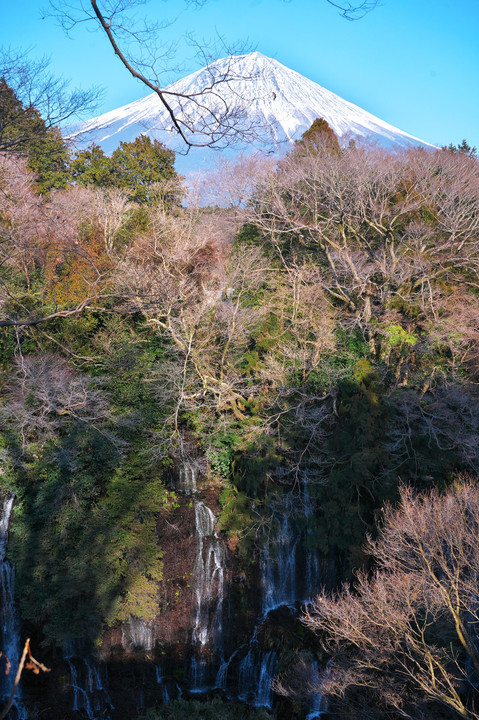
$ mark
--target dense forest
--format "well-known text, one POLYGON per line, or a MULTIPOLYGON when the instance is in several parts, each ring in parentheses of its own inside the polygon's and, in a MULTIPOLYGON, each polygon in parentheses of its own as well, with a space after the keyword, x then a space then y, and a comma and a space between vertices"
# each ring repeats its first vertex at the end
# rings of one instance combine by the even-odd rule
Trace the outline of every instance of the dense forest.
MULTIPOLYGON (((147 664, 167 656, 174 683, 181 685, 188 662, 200 669, 199 691, 217 656, 218 666, 245 644, 261 611, 283 608, 322 592, 308 609, 288 618, 285 636, 266 626, 253 641, 264 645, 258 678, 275 652, 274 700, 231 706, 226 692, 206 703, 168 693, 114 718, 147 715, 151 718, 304 717, 307 694, 328 696, 332 718, 478 718, 479 648, 477 603, 479 496, 474 480, 479 470, 479 164, 469 145, 394 154, 353 143, 343 149, 325 122, 318 119, 288 154, 275 162, 252 155, 223 163, 194 187, 174 172, 174 153, 143 135, 106 156, 98 145, 72 155, 56 128, 47 128, 35 108, 24 106, 4 80, 0 81, 0 490, 4 499, 14 497, 7 556, 16 570, 15 589, 24 635, 32 636, 36 655, 52 665, 85 652, 111 664, 125 627, 130 627, 129 654, 147 664), (199 586, 196 548, 216 566, 209 585, 199 586), (231 636, 220 652, 216 634, 227 611, 231 636), (289 590, 281 567, 301 553, 289 590), (232 599, 223 602, 223 568, 232 599), (267 579, 269 596, 254 608, 267 579)), ((24 676, 41 718, 39 694, 51 678, 28 679, 24 676)), ((76 701, 71 717, 107 717, 76 701)))

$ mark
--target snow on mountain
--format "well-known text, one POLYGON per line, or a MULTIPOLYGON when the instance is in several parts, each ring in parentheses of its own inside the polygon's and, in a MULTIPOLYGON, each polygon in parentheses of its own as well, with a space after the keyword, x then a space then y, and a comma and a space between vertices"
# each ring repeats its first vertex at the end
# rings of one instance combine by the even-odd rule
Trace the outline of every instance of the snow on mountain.
MULTIPOLYGON (((181 112, 191 126, 199 130, 198 134, 187 133, 196 143, 207 141, 206 133, 212 129, 210 112, 222 116, 223 130, 226 123, 226 137, 221 141, 219 128, 215 127, 220 147, 228 142, 239 128, 247 137, 238 143, 237 151, 250 147, 272 151, 285 149, 306 130, 317 117, 325 119, 343 143, 351 139, 374 143, 393 149, 404 149, 414 146, 433 146, 394 127, 278 62, 258 52, 248 54, 221 59, 167 87, 169 99, 176 114, 181 112), (213 78, 217 84, 203 96, 201 104, 208 107, 207 114, 194 100, 181 98, 211 87, 213 78), (225 118, 225 109, 234 111, 232 119, 225 118)), ((95 141, 108 153, 114 150, 121 141, 131 141, 141 133, 157 139, 178 152, 185 152, 185 146, 172 125, 171 118, 156 94, 153 93, 141 99, 80 124, 65 129, 65 135, 82 148, 95 141)), ((210 149, 195 148, 185 157, 177 157, 177 167, 182 172, 197 168, 205 159, 214 155, 210 149)))

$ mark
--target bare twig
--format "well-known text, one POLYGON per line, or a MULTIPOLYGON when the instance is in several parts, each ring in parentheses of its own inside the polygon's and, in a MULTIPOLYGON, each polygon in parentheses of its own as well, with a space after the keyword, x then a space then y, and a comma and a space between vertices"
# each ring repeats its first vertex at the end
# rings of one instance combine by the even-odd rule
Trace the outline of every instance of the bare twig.
POLYGON ((30 643, 30 639, 27 637, 23 650, 15 678, 8 701, 0 713, 0 720, 4 720, 12 706, 15 694, 17 690, 24 668, 31 670, 36 674, 40 672, 50 672, 50 669, 33 657, 31 653, 30 643))

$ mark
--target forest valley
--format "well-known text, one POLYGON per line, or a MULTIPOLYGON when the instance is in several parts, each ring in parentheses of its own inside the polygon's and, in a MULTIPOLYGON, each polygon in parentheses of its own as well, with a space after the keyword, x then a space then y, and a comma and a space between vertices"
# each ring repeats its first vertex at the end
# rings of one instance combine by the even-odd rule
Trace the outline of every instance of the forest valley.
POLYGON ((343 149, 325 122, 319 119, 286 156, 274 162, 254 155, 227 162, 195 186, 175 174, 173 153, 144 135, 107 155, 96 145, 72 156, 56 128, 47 128, 35 108, 25 108, 4 81, 0 84, 0 485, 5 504, 14 497, 5 567, 15 567, 15 594, 22 621, 21 639, 30 636, 34 654, 53 672, 23 675, 23 690, 11 717, 214 718, 320 717, 438 719, 479 719, 479 491, 475 478, 479 470, 479 162, 467 144, 435 151, 415 150, 397 154, 353 144, 343 149), (108 666, 111 699, 98 673, 108 666))

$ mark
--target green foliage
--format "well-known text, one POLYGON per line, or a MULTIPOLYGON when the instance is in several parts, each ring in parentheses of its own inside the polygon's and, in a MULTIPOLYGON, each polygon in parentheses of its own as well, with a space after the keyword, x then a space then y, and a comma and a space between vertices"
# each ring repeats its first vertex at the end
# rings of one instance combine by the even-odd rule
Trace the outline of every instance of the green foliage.
POLYGON ((79 184, 85 186, 103 187, 106 188, 114 185, 113 168, 112 161, 104 152, 100 146, 96 144, 92 144, 88 149, 79 151, 75 155, 72 159, 70 166, 71 175, 73 180, 79 184))
POLYGON ((477 158, 477 148, 469 145, 470 144, 464 138, 461 143, 455 144, 450 143, 448 146, 445 146, 442 148, 454 154, 459 153, 464 154, 472 158, 477 158))
POLYGON ((29 150, 29 167, 36 175, 38 191, 42 194, 48 193, 53 190, 58 190, 66 187, 70 179, 68 168, 69 156, 68 150, 58 129, 54 128, 42 134, 38 138, 31 146, 29 150))
POLYGON ((326 149, 332 152, 339 152, 340 148, 337 136, 324 118, 316 118, 308 129, 302 134, 301 139, 295 142, 295 152, 317 152, 326 149))
POLYGON ((415 333, 410 333, 405 330, 399 325, 391 325, 385 329, 386 343, 392 348, 398 347, 404 344, 405 345, 413 346, 418 342, 418 337, 415 333))
POLYGON ((120 459, 101 437, 81 436, 67 438, 55 454, 58 470, 54 470, 52 450, 15 481, 15 486, 23 499, 21 506, 17 506, 11 546, 17 569, 17 584, 24 618, 42 623, 44 634, 59 643, 74 637, 97 638, 103 623, 110 623, 133 616, 151 620, 158 612, 157 593, 162 574, 161 551, 157 544, 156 525, 158 514, 168 502, 168 496, 159 477, 147 469, 146 463, 134 459, 120 464, 120 459), (75 466, 70 466, 75 452, 75 466))
POLYGON ((388 425, 391 410, 384 401, 384 386, 379 375, 366 358, 361 358, 354 367, 351 380, 340 381, 337 405, 337 420, 327 444, 327 454, 332 460, 332 469, 328 472, 326 482, 312 486, 311 491, 317 502, 317 514, 314 520, 313 534, 316 542, 325 553, 336 547, 344 551, 361 543, 365 533, 373 529, 375 512, 385 500, 394 500, 397 490, 396 481, 385 476, 384 470, 389 457, 385 429, 388 425))
POLYGON ((115 474, 108 488, 108 493, 102 504, 102 509, 109 524, 119 529, 110 539, 109 558, 122 580, 122 584, 125 589, 120 609, 116 614, 106 618, 111 623, 119 619, 126 620, 132 616, 152 621, 158 612, 158 583, 162 578, 162 553, 157 543, 156 532, 156 524, 158 513, 169 503, 169 497, 159 477, 148 477, 144 463, 136 461, 115 474))
POLYGON ((232 464, 231 473, 232 479, 235 485, 244 492, 251 497, 261 497, 265 491, 265 485, 269 476, 273 475, 283 461, 283 457, 278 452, 276 439, 267 436, 262 438, 260 442, 248 444, 242 449, 237 451, 232 464))
POLYGON ((24 107, 13 91, 7 84, 4 79, 0 77, 0 151, 11 152, 26 156, 29 168, 36 174, 38 192, 45 194, 52 190, 64 188, 69 180, 68 164, 69 160, 69 153, 58 128, 47 128, 38 111, 32 106, 24 107))
POLYGON ((211 469, 216 476, 223 478, 227 478, 230 472, 231 460, 231 447, 220 443, 218 447, 208 447, 205 452, 205 454, 210 464, 211 469))
POLYGON ((151 620, 158 612, 158 584, 162 577, 162 553, 157 541, 156 523, 159 515, 173 501, 162 482, 163 464, 152 462, 145 435, 169 408, 159 405, 152 383, 145 382, 145 375, 155 373, 167 351, 140 323, 122 323, 117 316, 83 315, 80 320, 55 321, 50 329, 50 334, 80 357, 83 352, 96 353, 97 365, 92 367, 109 396, 113 423, 103 427, 65 420, 52 440, 42 446, 34 442, 21 449, 19 437, 5 426, 2 430, 0 456, 4 472, 2 487, 17 496, 10 548, 17 567, 17 586, 24 618, 41 623, 44 635, 60 644, 73 637, 97 638, 103 626, 133 616, 151 620), (25 458, 19 466, 16 457, 25 458))
MULTIPOLYGON (((100 389, 107 410, 102 418, 48 412, 49 433, 41 430, 42 401, 32 392, 1 427, 2 488, 18 495, 10 549, 17 566, 17 585, 24 617, 43 626, 46 639, 61 643, 72 637, 99 637, 104 626, 133 616, 151 620, 158 611, 158 586, 163 576, 163 555, 157 541, 157 523, 167 509, 184 507, 166 489, 166 481, 182 430, 208 459, 212 493, 220 494, 219 528, 226 533, 243 569, 256 561, 253 544, 264 541, 263 528, 273 531, 285 507, 308 545, 326 553, 334 551, 350 562, 366 533, 374 533, 378 512, 385 501, 396 501, 399 483, 447 485, 454 472, 473 462, 478 428, 475 393, 464 382, 476 362, 474 314, 452 324, 447 305, 430 314, 411 274, 398 272, 409 280, 396 288, 395 263, 403 258, 396 236, 420 216, 433 236, 437 229, 436 208, 425 206, 391 230, 394 239, 374 238, 367 222, 351 219, 355 236, 331 273, 323 245, 303 228, 313 212, 308 182, 294 212, 299 214, 299 229, 280 227, 277 238, 282 258, 258 253, 265 239, 252 223, 242 227, 231 256, 226 238, 201 245, 206 225, 199 226, 198 237, 174 221, 152 237, 152 205, 165 200, 170 209, 178 200, 174 154, 145 136, 123 145, 108 158, 97 145, 77 154, 71 165, 75 183, 91 187, 123 188, 136 203, 118 231, 115 248, 132 247, 125 259, 108 258, 104 271, 109 283, 100 302, 78 316, 59 317, 38 326, 0 330, 0 369, 6 410, 13 379, 21 377, 15 358, 41 353, 63 358, 73 378, 84 378, 84 387, 100 389), (363 224, 368 257, 394 255, 389 274, 382 278, 380 268, 363 284, 348 279, 349 265, 359 252, 363 224), (303 477, 308 476, 311 511, 306 515, 297 499, 303 477), (233 288, 219 299, 218 287, 233 288)), ((82 300, 86 265, 79 265, 77 251, 104 245, 91 220, 74 237, 75 253, 53 260, 53 291, 42 253, 50 238, 41 238, 28 273, 8 257, 1 270, 14 292, 4 301, 18 317, 82 300)), ((330 129, 318 119, 293 153, 306 165, 318 159, 326 133, 326 161, 344 158, 330 129)), ((318 195, 318 205, 328 226, 322 234, 334 232, 334 208, 318 195)), ((431 288, 434 301, 455 291, 450 277, 431 288)), ((230 706, 193 704, 192 710, 228 713, 230 706)), ((380 199, 385 215, 401 201, 395 197, 380 199)), ((347 172, 337 173, 347 197, 347 172)), ((37 121, 35 114, 25 112, 25 123, 37 121)), ((465 300, 477 300, 466 287, 465 300)), ((335 254, 343 248, 343 239, 335 244, 335 254)), ((159 713, 175 711, 173 703, 159 713)), ((194 225, 194 212, 184 217, 194 225)), ((94 264, 105 256, 92 254, 94 264)))
POLYGON ((45 635, 61 642, 72 637, 93 636, 100 631, 102 614, 109 608, 120 588, 109 566, 109 561, 105 551, 108 535, 98 503, 111 471, 118 460, 109 443, 94 432, 75 427, 61 445, 54 444, 36 451, 40 457, 16 477, 16 486, 23 499, 22 505, 16 511, 11 548, 17 569, 17 585, 24 617, 44 624, 45 635))
MULTIPOLYGON (((240 538, 246 537, 248 542, 254 541, 254 536, 249 535, 254 527, 258 519, 256 504, 245 493, 240 491, 231 483, 227 483, 223 487, 220 494, 221 511, 218 520, 218 526, 222 531, 227 532, 230 537, 235 537, 240 538)), ((247 546, 243 545, 239 547, 244 550, 247 546)))
POLYGON ((253 246, 259 244, 260 240, 260 234, 257 226, 252 223, 245 223, 240 229, 237 234, 236 238, 236 242, 238 246, 249 245, 253 246))
POLYGON ((133 141, 128 143, 122 142, 112 155, 113 170, 117 187, 127 188, 131 194, 131 199, 141 203, 147 202, 155 198, 151 188, 154 184, 163 180, 176 179, 177 175, 174 169, 175 153, 156 140, 151 141, 147 135, 141 135, 133 141))
POLYGON ((119 147, 113 151, 111 157, 107 156, 99 146, 94 144, 89 149, 78 152, 71 163, 71 171, 74 181, 81 185, 107 188, 113 187, 127 190, 130 199, 141 204, 150 203, 160 200, 166 207, 170 208, 178 203, 181 196, 177 174, 174 168, 175 153, 158 141, 152 140, 147 135, 140 135, 132 142, 121 142, 119 147), (168 186, 163 184, 169 180, 168 186))

